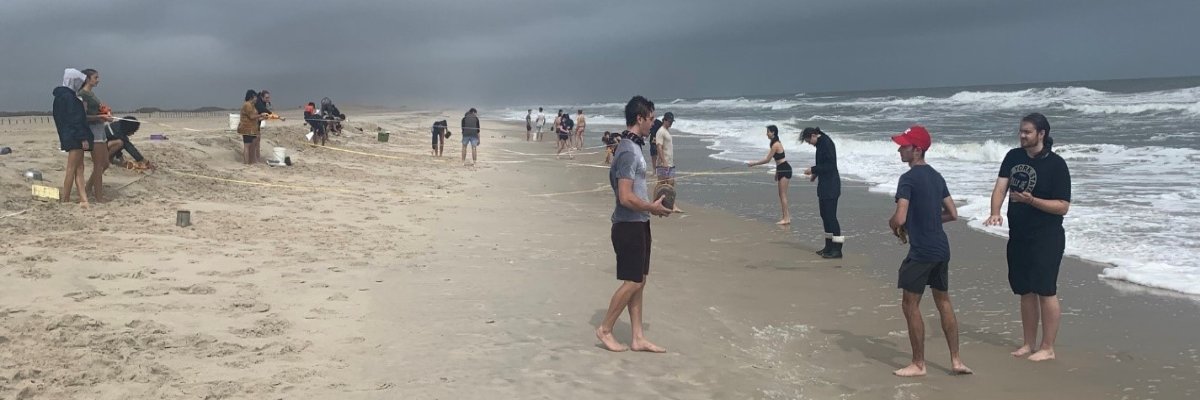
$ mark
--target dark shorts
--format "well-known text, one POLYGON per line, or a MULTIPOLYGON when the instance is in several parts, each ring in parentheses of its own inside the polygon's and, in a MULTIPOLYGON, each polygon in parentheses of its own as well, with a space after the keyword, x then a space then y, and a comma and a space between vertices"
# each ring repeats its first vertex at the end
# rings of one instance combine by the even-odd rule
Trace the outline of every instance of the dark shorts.
POLYGON ((649 274, 651 246, 651 231, 649 222, 618 222, 612 224, 611 237, 617 261, 617 280, 636 282, 640 283, 644 281, 644 276, 649 274))
POLYGON ((650 148, 650 154, 653 159, 656 155, 657 157, 658 151, 657 144, 652 142, 650 148))
POLYGON ((439 134, 433 134, 432 137, 432 147, 435 151, 438 147, 439 143, 445 143, 442 139, 443 135, 439 134))
POLYGON ((252 144, 257 137, 256 135, 242 135, 243 143, 246 144, 252 144))
POLYGON ((1060 226, 1033 233, 1019 233, 1014 236, 1011 231, 1007 247, 1008 276, 1010 287, 1015 294, 1022 295, 1033 293, 1042 296, 1054 296, 1057 292, 1057 280, 1065 246, 1065 233, 1060 226))
POLYGON ((569 136, 568 134, 564 133, 559 133, 557 136, 559 141, 564 141, 568 140, 569 136))
MULTIPOLYGON (((60 137, 60 149, 64 151, 82 150, 83 148, 81 140, 62 140, 60 137)), ((89 150, 94 147, 94 142, 90 137, 87 141, 89 150)))
POLYGON ((784 178, 792 179, 793 175, 793 171, 791 165, 786 162, 777 165, 776 170, 775 177, 775 181, 778 181, 784 178))
POLYGON ((900 267, 899 270, 897 287, 911 293, 923 294, 926 286, 932 287, 933 289, 941 291, 948 291, 948 262, 921 262, 905 258, 900 267))

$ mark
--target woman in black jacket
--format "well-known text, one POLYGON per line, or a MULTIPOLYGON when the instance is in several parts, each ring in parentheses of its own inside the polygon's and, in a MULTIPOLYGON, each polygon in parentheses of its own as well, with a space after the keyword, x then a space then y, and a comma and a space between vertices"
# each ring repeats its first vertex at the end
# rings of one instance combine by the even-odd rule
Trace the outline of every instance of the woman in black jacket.
POLYGON ((818 128, 809 127, 802 131, 801 140, 810 144, 816 148, 816 164, 803 172, 812 181, 817 181, 817 189, 819 204, 819 210, 825 232, 825 247, 816 253, 824 258, 842 258, 842 249, 845 239, 842 233, 836 216, 841 186, 840 174, 838 170, 835 143, 825 133, 818 128))
POLYGON ((88 126, 86 113, 83 102, 80 98, 78 93, 87 78, 83 73, 75 69, 65 69, 62 86, 55 88, 52 93, 54 97, 52 109, 55 123, 60 142, 60 149, 68 153, 63 189, 60 193, 60 202, 69 202, 73 184, 79 191, 80 205, 86 209, 89 204, 84 183, 84 152, 90 150, 93 145, 93 134, 88 126))

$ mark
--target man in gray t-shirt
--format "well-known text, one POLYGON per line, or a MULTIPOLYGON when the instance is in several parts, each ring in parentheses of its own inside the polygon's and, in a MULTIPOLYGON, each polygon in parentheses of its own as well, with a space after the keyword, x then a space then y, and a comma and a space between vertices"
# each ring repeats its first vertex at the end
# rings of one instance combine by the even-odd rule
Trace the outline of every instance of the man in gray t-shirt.
POLYGON ((615 198, 615 208, 611 218, 612 223, 611 238, 617 261, 617 278, 623 282, 611 298, 604 321, 596 330, 596 335, 606 349, 616 352, 628 350, 662 353, 664 349, 648 341, 643 334, 642 323, 643 290, 650 266, 651 237, 649 215, 666 216, 672 212, 663 206, 661 198, 653 202, 648 201, 646 182, 646 163, 641 150, 654 118, 654 104, 641 96, 634 96, 625 107, 625 115, 628 137, 620 142, 609 175, 615 198), (612 334, 613 326, 627 306, 629 310, 632 330, 632 343, 628 348, 617 341, 612 334))

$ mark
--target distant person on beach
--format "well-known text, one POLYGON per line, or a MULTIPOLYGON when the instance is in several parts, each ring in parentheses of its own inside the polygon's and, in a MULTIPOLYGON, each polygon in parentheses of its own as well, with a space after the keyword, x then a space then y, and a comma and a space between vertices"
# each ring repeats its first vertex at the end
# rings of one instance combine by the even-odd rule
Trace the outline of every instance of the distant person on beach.
POLYGON ((561 119, 563 116, 563 110, 559 109, 555 118, 552 125, 552 128, 556 133, 557 136, 558 129, 561 125, 561 119))
POLYGON ((84 85, 87 76, 72 67, 64 70, 62 85, 54 89, 52 93, 54 98, 52 109, 53 118, 60 141, 60 149, 68 153, 63 189, 60 193, 60 202, 69 202, 73 186, 78 188, 80 205, 85 208, 89 207, 83 176, 85 172, 84 161, 84 152, 92 148, 94 136, 89 128, 85 106, 78 93, 84 85))
POLYGON ((779 137, 778 128, 774 125, 768 125, 766 135, 770 142, 768 153, 764 159, 757 161, 747 161, 746 166, 751 167, 765 164, 774 159, 776 164, 775 180, 777 183, 778 191, 782 212, 782 218, 775 224, 780 225, 787 225, 791 223, 788 201, 788 184, 793 175, 793 169, 787 161, 784 149, 779 137))
POLYGON ((260 122, 268 117, 269 114, 259 112, 255 105, 259 95, 253 90, 246 90, 245 99, 240 112, 240 119, 237 131, 241 136, 244 144, 244 164, 251 165, 258 163, 260 158, 259 149, 260 122))
POLYGON ((578 150, 582 149, 584 146, 584 141, 583 139, 586 128, 586 118, 584 114, 582 109, 577 111, 577 116, 575 122, 576 127, 574 131, 575 140, 574 138, 575 143, 574 147, 578 150))
MULTIPOLYGON (((669 131, 673 124, 675 115, 671 112, 666 112, 662 119, 662 125, 659 129, 657 134, 658 138, 658 160, 655 174, 658 180, 658 185, 669 185, 674 189, 676 172, 674 162, 673 139, 669 131)), ((683 212, 676 205, 672 212, 683 212)))
POLYGON ((620 137, 619 137, 608 131, 605 131, 602 137, 602 141, 605 145, 606 149, 606 157, 604 163, 606 165, 610 165, 617 145, 619 143, 620 137))
POLYGON ((305 106, 304 117, 305 121, 312 129, 313 137, 312 135, 311 141, 314 145, 319 143, 323 147, 326 143, 328 135, 328 121, 321 117, 317 112, 315 103, 310 102, 305 106))
POLYGON ((659 150, 657 140, 657 133, 663 124, 661 120, 656 119, 652 124, 649 135, 650 153, 651 162, 655 172, 657 172, 659 157, 659 150))
POLYGON ((1050 126, 1045 116, 1039 113, 1032 113, 1021 119, 1018 136, 1020 147, 1008 152, 1002 162, 991 198, 991 214, 984 224, 988 226, 1000 226, 1004 220, 1000 214, 1003 201, 1008 196, 1009 239, 1007 246, 1008 279, 1011 290, 1020 297, 1020 307, 1023 330, 1023 344, 1010 354, 1016 357, 1026 357, 1033 362, 1055 359, 1054 346, 1061 320, 1060 302, 1057 296, 1057 279, 1065 247, 1064 216, 1068 213, 1071 202, 1071 177, 1065 159, 1052 151, 1053 140, 1050 134, 1050 126), (1037 345, 1039 318, 1042 329, 1042 341, 1037 345))
POLYGON ((567 113, 563 113, 559 119, 559 125, 557 129, 557 134, 559 142, 558 145, 558 150, 556 154, 557 159, 565 149, 569 152, 571 132, 573 131, 574 124, 567 113))
POLYGON ((476 108, 471 108, 466 114, 462 120, 461 125, 461 133, 463 137, 462 142, 462 161, 466 165, 466 155, 468 146, 470 146, 472 162, 468 165, 475 165, 477 161, 477 156, 476 149, 480 142, 480 123, 477 114, 476 108))
MULTIPOLYGON (((271 100, 271 95, 269 91, 264 89, 258 93, 259 98, 256 100, 255 106, 259 113, 264 113, 268 114, 268 119, 278 119, 284 122, 286 119, 279 116, 273 111, 271 100)), ((260 127, 262 124, 260 121, 260 127)))
POLYGON ((635 96, 627 104, 624 112, 627 129, 630 133, 630 138, 621 141, 609 173, 609 182, 615 196, 615 208, 611 218, 611 240, 616 255, 617 279, 623 281, 612 297, 603 322, 596 329, 596 335, 606 349, 616 352, 629 350, 662 353, 666 350, 650 342, 644 335, 642 322, 643 294, 650 267, 651 239, 649 215, 666 216, 672 212, 663 206, 661 197, 651 203, 647 194, 646 175, 646 162, 641 150, 644 139, 654 118, 654 104, 641 96, 635 96), (616 340, 612 333, 615 322, 628 307, 632 332, 631 346, 627 347, 616 340))
POLYGON ((815 165, 805 170, 804 174, 809 177, 809 181, 817 181, 817 190, 819 211, 825 233, 825 248, 816 252, 824 258, 833 259, 843 258, 842 252, 845 238, 842 234, 837 216, 837 211, 841 188, 841 183, 834 142, 824 132, 817 128, 810 127, 803 130, 801 136, 801 140, 816 147, 815 165))
POLYGON ((526 141, 532 141, 532 126, 533 124, 532 109, 529 109, 525 118, 527 134, 526 135, 526 141))
POLYGON ((87 115, 88 127, 93 136, 91 151, 93 166, 92 174, 87 181, 84 191, 93 194, 92 199, 98 202, 105 202, 106 200, 103 194, 103 176, 109 165, 109 156, 106 133, 108 123, 112 121, 111 110, 101 102, 94 92, 94 88, 99 84, 100 76, 96 69, 86 69, 81 71, 86 77, 85 82, 79 93, 80 97, 84 103, 87 115))
POLYGON ((443 153, 445 141, 449 136, 448 123, 445 119, 439 121, 435 121, 431 129, 432 137, 432 155, 436 157, 441 157, 443 153))
POLYGON ((542 107, 537 108, 539 111, 537 115, 536 122, 537 127, 536 136, 536 140, 541 142, 543 133, 544 126, 546 122, 546 118, 542 107))
POLYGON ((926 286, 931 287, 935 305, 939 313, 943 332, 949 347, 952 371, 957 374, 973 373, 962 361, 959 354, 958 325, 948 292, 948 265, 950 258, 949 243, 942 224, 957 220, 957 209, 941 174, 925 162, 925 155, 931 145, 931 138, 926 129, 918 125, 891 139, 899 145, 900 160, 910 165, 910 170, 900 177, 895 195, 896 209, 889 221, 891 231, 911 248, 899 268, 897 287, 902 290, 902 311, 907 323, 908 333, 913 353, 910 365, 892 372, 897 376, 912 377, 927 375, 924 353, 925 327, 920 308, 920 302, 926 286))

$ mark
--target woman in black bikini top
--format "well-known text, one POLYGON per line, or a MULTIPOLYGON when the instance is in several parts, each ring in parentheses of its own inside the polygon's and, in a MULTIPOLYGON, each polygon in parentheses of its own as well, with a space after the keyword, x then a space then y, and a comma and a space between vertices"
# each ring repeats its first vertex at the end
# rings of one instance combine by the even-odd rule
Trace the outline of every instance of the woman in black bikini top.
POLYGON ((766 164, 774 159, 776 163, 776 168, 775 179, 777 183, 782 212, 782 219, 776 223, 782 225, 790 224, 791 221, 787 197, 788 185, 793 173, 791 166, 786 160, 785 152, 778 136, 778 129, 774 124, 767 126, 767 136, 770 141, 770 149, 768 154, 764 159, 754 162, 745 162, 750 167, 766 164))

